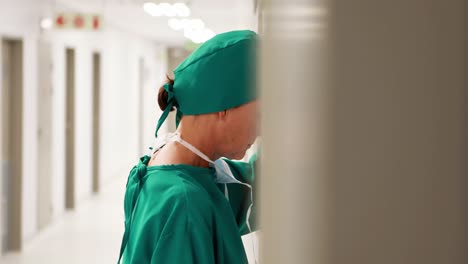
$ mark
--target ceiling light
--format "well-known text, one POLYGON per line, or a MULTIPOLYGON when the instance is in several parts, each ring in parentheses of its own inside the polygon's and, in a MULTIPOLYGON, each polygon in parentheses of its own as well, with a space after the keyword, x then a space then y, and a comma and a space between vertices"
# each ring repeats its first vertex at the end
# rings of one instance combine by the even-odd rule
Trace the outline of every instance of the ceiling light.
POLYGON ((143 6, 144 11, 152 16, 161 16, 165 13, 163 13, 163 9, 158 5, 154 3, 150 2, 146 3, 143 6))
POLYGON ((162 14, 169 17, 173 17, 176 16, 176 9, 171 4, 167 3, 161 3, 157 6, 162 10, 162 14))
POLYGON ((182 17, 186 17, 190 16, 190 9, 183 3, 176 3, 173 5, 173 9, 175 10, 177 16, 182 17))
POLYGON ((190 16, 191 11, 190 10, 187 6, 187 5, 183 3, 179 3, 171 4, 165 2, 157 4, 153 2, 146 2, 148 3, 144 3, 143 7, 144 11, 152 16, 182 17, 186 17, 190 16))

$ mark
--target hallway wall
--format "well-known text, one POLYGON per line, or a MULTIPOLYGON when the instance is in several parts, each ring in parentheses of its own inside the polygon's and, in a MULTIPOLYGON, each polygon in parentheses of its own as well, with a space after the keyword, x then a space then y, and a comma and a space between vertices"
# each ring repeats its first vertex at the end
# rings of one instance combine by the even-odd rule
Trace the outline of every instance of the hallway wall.
POLYGON ((143 114, 143 122, 144 146, 149 145, 152 141, 156 119, 160 112, 156 104, 157 90, 161 83, 166 72, 166 47, 138 35, 104 24, 103 31, 95 32, 59 31, 55 30, 41 32, 39 25, 42 13, 41 6, 42 1, 22 0, 15 2, 0 0, 0 37, 21 38, 24 42, 24 62, 23 135, 24 141, 23 148, 22 231, 23 243, 32 239, 38 231, 37 181, 38 177, 38 139, 37 135, 38 125, 38 44, 40 39, 51 43, 52 53, 52 133, 53 143, 50 150, 52 157, 52 207, 53 221, 57 221, 65 212, 65 48, 74 48, 76 53, 75 118, 75 179, 77 207, 92 194, 92 52, 101 52, 101 106, 100 165, 101 185, 127 173, 144 151, 138 148, 138 140, 139 130, 138 115, 143 114), (144 61, 143 113, 139 113, 139 61, 142 57, 144 61))
POLYGON ((22 167, 23 173, 22 190, 22 216, 23 240, 27 240, 33 236, 37 228, 37 207, 36 203, 37 199, 37 117, 36 111, 37 107, 37 40, 39 32, 39 7, 42 1, 24 0, 15 1, 13 3, 0 0, 0 38, 11 38, 23 40, 23 133, 23 163, 22 167))
POLYGON ((54 175, 54 216, 60 215, 63 211, 64 190, 60 186, 64 186, 65 152, 63 146, 65 141, 65 106, 65 50, 68 46, 76 50, 76 99, 76 128, 75 132, 76 156, 76 199, 81 200, 90 194, 92 181, 91 174, 92 158, 90 154, 92 150, 91 142, 92 92, 92 52, 101 52, 102 59, 101 94, 101 158, 100 174, 104 178, 100 181, 105 182, 122 172, 126 173, 136 161, 138 157, 143 151, 138 149, 138 101, 139 95, 138 64, 139 58, 144 58, 147 75, 145 85, 145 95, 142 97, 154 100, 144 102, 145 142, 151 142, 153 122, 158 114, 155 104, 157 87, 162 82, 165 70, 164 47, 154 45, 150 42, 127 33, 114 30, 109 30, 98 34, 92 33, 50 32, 50 39, 52 43, 54 68, 53 77, 54 91, 53 132, 55 141, 53 147, 53 158, 56 163, 54 175))

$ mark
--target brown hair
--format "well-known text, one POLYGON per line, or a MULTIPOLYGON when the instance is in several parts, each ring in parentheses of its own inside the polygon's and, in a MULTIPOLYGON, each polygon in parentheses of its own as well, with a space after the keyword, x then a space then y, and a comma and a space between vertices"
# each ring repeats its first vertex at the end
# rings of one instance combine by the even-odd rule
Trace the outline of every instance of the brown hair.
MULTIPOLYGON (((164 85, 167 84, 174 85, 174 80, 172 79, 168 76, 166 76, 167 80, 165 84, 159 88, 158 97, 158 103, 161 110, 164 111, 168 105, 168 92, 164 89, 164 85)), ((176 110, 175 109, 174 105, 170 111, 176 110)))

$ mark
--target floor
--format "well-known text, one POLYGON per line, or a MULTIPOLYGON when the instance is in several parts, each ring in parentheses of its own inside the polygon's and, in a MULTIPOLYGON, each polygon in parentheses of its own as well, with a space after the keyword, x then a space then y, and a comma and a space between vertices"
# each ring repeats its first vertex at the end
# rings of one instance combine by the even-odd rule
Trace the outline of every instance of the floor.
POLYGON ((85 263, 89 264, 94 263, 116 263, 118 258, 119 248, 123 232, 123 209, 122 205, 124 192, 124 179, 118 179, 111 182, 103 189, 100 195, 95 196, 84 202, 80 206, 76 211, 67 213, 61 220, 39 234, 34 240, 27 244, 21 254, 16 253, 12 253, 0 258, 0 264, 21 264, 44 263, 55 264, 61 263, 72 264, 85 263))
MULTIPOLYGON (((102 191, 100 195, 95 196, 84 202, 76 211, 67 213, 61 220, 42 232, 32 241, 26 245, 22 253, 11 253, 0 258, 0 264, 40 264, 44 263, 53 264, 63 263, 70 264, 116 263, 118 258, 120 244, 123 232, 123 207, 124 185, 126 181, 123 179, 117 179, 108 184, 102 191)), ((243 240, 250 263, 255 263, 255 259, 258 258, 258 244, 257 237, 254 233, 253 235, 244 236, 243 240)))

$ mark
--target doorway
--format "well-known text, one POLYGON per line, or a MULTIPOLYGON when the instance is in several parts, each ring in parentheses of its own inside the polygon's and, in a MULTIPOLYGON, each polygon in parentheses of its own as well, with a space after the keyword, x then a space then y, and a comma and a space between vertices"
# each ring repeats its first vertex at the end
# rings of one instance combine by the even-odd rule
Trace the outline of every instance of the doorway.
POLYGON ((92 192, 96 194, 100 192, 100 177, 99 173, 100 155, 100 108, 101 68, 101 57, 100 53, 95 52, 92 59, 93 67, 92 65, 93 91, 93 118, 92 147, 93 151, 92 166, 92 192))
POLYGON ((0 130, 1 135, 0 139, 1 145, 0 157, 1 161, 1 176, 0 180, 1 184, 1 207, 0 205, 2 219, 0 219, 1 224, 0 228, 1 234, 1 252, 14 251, 21 251, 22 232, 21 228, 22 218, 22 199, 21 195, 22 185, 22 135, 23 75, 23 43, 21 40, 1 39, 2 72, 1 77, 2 81, 1 102, 1 123, 0 130))
POLYGON ((65 122, 66 126, 65 131, 65 208, 72 211, 75 207, 75 135, 74 131, 75 123, 75 50, 67 47, 65 57, 65 69, 66 91, 65 122))

